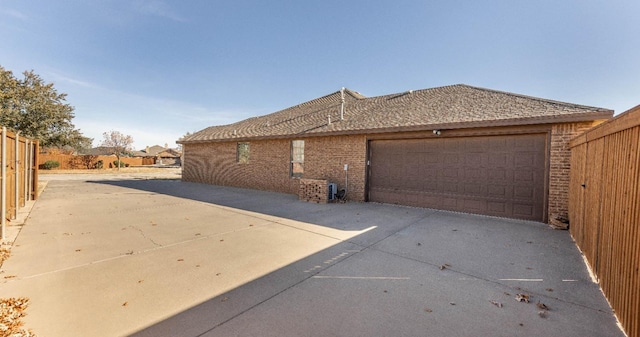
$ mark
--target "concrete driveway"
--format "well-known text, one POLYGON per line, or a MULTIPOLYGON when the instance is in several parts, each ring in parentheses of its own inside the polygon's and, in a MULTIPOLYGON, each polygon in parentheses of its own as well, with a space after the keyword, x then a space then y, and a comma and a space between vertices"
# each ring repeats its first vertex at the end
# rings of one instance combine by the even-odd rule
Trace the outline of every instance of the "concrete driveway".
POLYGON ((176 180, 128 179, 124 180, 50 180, 14 244, 11 257, 2 267, 0 297, 28 297, 32 300, 24 322, 40 336, 498 336, 624 336, 598 286, 591 280, 580 253, 566 231, 553 231, 544 224, 448 212, 369 203, 317 204, 301 202, 291 195, 180 182, 176 180), (518 294, 529 296, 529 303, 515 301, 518 294))

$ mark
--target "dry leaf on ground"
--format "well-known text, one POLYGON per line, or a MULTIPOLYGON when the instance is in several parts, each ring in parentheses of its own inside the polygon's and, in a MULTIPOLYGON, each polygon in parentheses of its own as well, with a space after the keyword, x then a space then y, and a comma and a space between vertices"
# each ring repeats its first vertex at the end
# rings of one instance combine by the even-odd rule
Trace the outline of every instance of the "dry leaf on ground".
POLYGON ((10 254, 10 250, 5 248, 1 248, 0 251, 0 267, 4 261, 9 258, 10 254))
POLYGON ((32 331, 22 328, 24 324, 21 319, 26 315, 26 310, 28 306, 29 298, 6 298, 4 299, 0 299, 0 336, 23 337, 34 337, 36 336, 32 331))
POLYGON ((537 305, 538 308, 542 310, 550 310, 550 308, 546 305, 544 303, 538 302, 537 305))
POLYGON ((492 300, 489 302, 491 303, 499 308, 502 308, 503 306, 503 304, 499 302, 492 300))
POLYGON ((529 295, 525 294, 517 294, 515 297, 516 301, 521 302, 529 303, 529 295))

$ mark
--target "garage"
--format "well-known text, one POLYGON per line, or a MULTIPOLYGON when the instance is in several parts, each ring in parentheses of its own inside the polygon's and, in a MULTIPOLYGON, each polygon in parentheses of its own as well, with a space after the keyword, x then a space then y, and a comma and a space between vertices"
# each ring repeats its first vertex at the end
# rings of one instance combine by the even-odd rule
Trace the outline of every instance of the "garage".
POLYGON ((459 137, 440 137, 394 140, 369 140, 368 201, 388 203, 464 212, 545 222, 545 195, 547 159, 547 133, 533 134, 459 137))

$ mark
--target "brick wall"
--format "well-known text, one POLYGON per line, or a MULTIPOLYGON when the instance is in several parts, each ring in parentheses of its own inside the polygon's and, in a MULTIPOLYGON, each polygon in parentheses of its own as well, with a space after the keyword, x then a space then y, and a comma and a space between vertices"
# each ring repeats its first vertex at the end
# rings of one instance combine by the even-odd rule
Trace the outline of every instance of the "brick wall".
POLYGON ((559 227, 566 228, 565 222, 568 218, 569 190, 569 180, 571 156, 569 145, 569 141, 578 135, 591 128, 603 122, 604 121, 597 121, 593 122, 554 124, 551 131, 550 150, 549 185, 548 218, 548 222, 553 225, 559 227))
POLYGON ((298 188, 298 179, 291 178, 289 173, 290 151, 290 140, 260 140, 258 141, 249 141, 249 160, 245 163, 238 163, 236 155, 237 142, 222 142, 198 144, 187 144, 183 145, 184 155, 183 172, 182 179, 186 181, 264 190, 293 194, 297 194, 298 188))
POLYGON ((359 136, 323 137, 309 138, 305 140, 305 174, 304 178, 328 180, 328 182, 337 184, 337 190, 346 189, 347 191, 346 200, 365 201, 366 163, 366 153, 367 141, 364 135, 359 136), (345 172, 344 167, 346 163, 349 169, 345 172))
MULTIPOLYGON (((184 153, 183 180, 186 181, 273 191, 292 194, 298 194, 299 178, 290 177, 291 140, 249 140, 249 159, 247 163, 238 163, 236 156, 237 141, 197 144, 187 144, 183 145, 184 153)), ((304 159, 304 173, 302 178, 326 180, 338 184, 338 190, 347 188, 347 199, 363 201, 366 175, 366 136, 344 136, 342 137, 317 137, 305 138, 304 159), (348 164, 348 170, 345 175, 344 165, 348 164)))

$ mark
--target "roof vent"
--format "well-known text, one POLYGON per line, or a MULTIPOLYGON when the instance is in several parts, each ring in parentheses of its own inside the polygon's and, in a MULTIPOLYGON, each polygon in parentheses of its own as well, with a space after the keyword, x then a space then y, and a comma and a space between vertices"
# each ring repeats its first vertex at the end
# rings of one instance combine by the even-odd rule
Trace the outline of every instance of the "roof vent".
POLYGON ((237 132, 235 128, 233 131, 233 136, 236 136, 237 134, 237 132))

